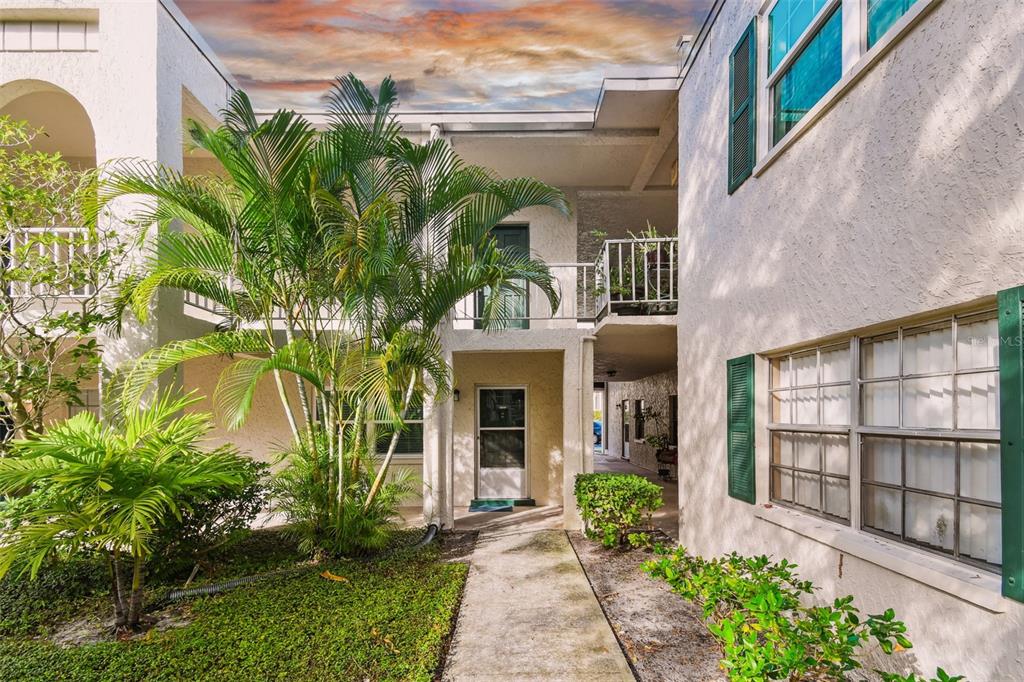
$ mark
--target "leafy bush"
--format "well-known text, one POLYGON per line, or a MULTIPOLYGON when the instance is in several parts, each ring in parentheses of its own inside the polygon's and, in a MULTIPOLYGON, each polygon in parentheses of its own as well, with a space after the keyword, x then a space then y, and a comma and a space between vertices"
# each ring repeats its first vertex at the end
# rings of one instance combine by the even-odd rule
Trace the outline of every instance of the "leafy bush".
POLYGON ((640 476, 629 474, 591 473, 577 475, 575 482, 575 495, 587 537, 600 541, 606 547, 617 547, 628 543, 634 547, 650 543, 650 534, 643 529, 650 527, 651 514, 663 505, 661 487, 640 476))
POLYGON ((48 562, 40 572, 37 580, 21 580, 10 574, 0 580, 0 637, 17 636, 34 636, 43 632, 53 623, 80 618, 96 609, 109 609, 109 570, 100 557, 88 553, 66 559, 48 562))
POLYGON ((85 552, 104 556, 109 565, 116 629, 138 629, 143 611, 144 580, 157 531, 187 508, 189 503, 215 491, 241 488, 247 459, 228 447, 206 452, 199 444, 213 426, 209 413, 181 413, 198 400, 193 396, 180 397, 166 391, 145 407, 137 405, 121 415, 117 424, 101 424, 92 413, 82 413, 51 427, 37 439, 14 441, 13 456, 0 459, 0 493, 15 495, 30 491, 26 507, 15 505, 4 529, 4 542, 0 547, 0 579, 9 572, 34 578, 48 561, 85 552))
MULTIPOLYGON (((843 679, 846 673, 861 667, 855 656, 862 646, 873 641, 887 654, 912 645, 905 635, 906 625, 896 619, 892 609, 864 618, 854 606, 852 595, 840 598, 825 606, 805 606, 800 599, 813 593, 813 583, 799 579, 794 571, 796 565, 784 560, 775 564, 767 556, 745 557, 734 554, 710 560, 688 555, 682 547, 670 552, 659 548, 660 558, 644 564, 644 570, 654 577, 666 580, 678 594, 702 606, 708 629, 723 645, 724 656, 722 666, 732 680, 749 681, 771 679, 804 680, 843 679)), ((894 676, 886 681, 919 679, 894 676)), ((942 672, 941 682, 955 679, 942 672)))
POLYGON ((170 576, 208 563, 208 558, 212 552, 230 547, 249 534, 252 523, 267 504, 268 491, 265 484, 269 468, 266 464, 255 460, 239 460, 238 473, 242 481, 236 486, 197 491, 192 497, 182 500, 181 518, 172 516, 165 520, 154 539, 153 554, 155 558, 152 573, 170 576))

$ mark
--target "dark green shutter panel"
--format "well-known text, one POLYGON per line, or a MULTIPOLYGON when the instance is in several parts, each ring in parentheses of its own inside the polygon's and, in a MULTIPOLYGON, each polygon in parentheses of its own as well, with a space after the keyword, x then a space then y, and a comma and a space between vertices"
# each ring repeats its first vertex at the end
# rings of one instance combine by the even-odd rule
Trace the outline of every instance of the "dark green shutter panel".
POLYGON ((1002 529, 1002 591, 1004 596, 1024 602, 1024 346, 1022 342, 1022 306, 1024 302, 1024 287, 998 292, 1000 393, 1002 529))
POLYGON ((752 21, 730 55, 729 130, 728 157, 728 191, 731 195, 751 174, 754 166, 756 154, 755 114, 756 92, 756 54, 757 50, 755 21, 752 21))
POLYGON ((728 467, 728 492, 731 497, 755 504, 754 422, 754 355, 749 355, 732 359, 727 362, 727 445, 728 467))

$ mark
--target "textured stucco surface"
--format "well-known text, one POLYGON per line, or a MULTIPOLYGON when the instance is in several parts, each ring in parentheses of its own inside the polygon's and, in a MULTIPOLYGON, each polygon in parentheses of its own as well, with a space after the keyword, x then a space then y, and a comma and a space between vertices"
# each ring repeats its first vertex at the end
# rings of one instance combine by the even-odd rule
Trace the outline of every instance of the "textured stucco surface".
MULTIPOLYGON (((680 242, 679 376, 681 460, 690 464, 680 470, 680 538, 684 545, 702 554, 767 552, 797 560, 801 574, 821 587, 821 599, 851 592, 869 613, 890 606, 906 621, 921 670, 932 672, 937 664, 977 680, 1024 678, 1024 607, 1005 600, 1005 613, 993 614, 950 595, 755 518, 754 508, 726 496, 725 361, 732 356, 763 352, 954 305, 987 300, 998 290, 1024 281, 1024 184, 1024 60, 1024 13, 1018 0, 946 1, 940 3, 799 140, 759 177, 751 178, 730 198, 726 192, 728 55, 762 0, 727 1, 680 93, 680 242)), ((755 382, 759 399, 757 457, 758 501, 767 501, 766 374, 763 362, 755 382)))
POLYGON ((453 404, 453 423, 454 503, 456 507, 468 506, 475 495, 476 427, 476 388, 480 386, 527 386, 527 444, 529 495, 541 505, 562 504, 563 453, 563 356, 561 352, 495 353, 455 353, 454 358, 455 387, 460 390, 460 400, 453 404))
POLYGON ((645 435, 654 435, 658 432, 668 435, 669 421, 669 396, 675 394, 677 389, 677 371, 664 372, 631 382, 614 382, 609 384, 609 398, 608 453, 621 458, 622 442, 622 400, 630 400, 629 418, 631 435, 630 450, 630 463, 650 471, 657 471, 656 450, 645 442, 636 440, 634 426, 634 400, 641 399, 645 401, 645 405, 660 413, 660 432, 654 424, 648 422, 645 428, 645 435))

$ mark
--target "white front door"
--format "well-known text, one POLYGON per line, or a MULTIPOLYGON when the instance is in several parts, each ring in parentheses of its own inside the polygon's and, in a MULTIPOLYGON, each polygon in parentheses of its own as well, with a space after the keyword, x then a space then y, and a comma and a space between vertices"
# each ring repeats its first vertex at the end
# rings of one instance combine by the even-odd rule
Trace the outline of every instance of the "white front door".
POLYGON ((527 476, 527 416, 526 389, 522 387, 480 387, 477 392, 477 425, 478 499, 516 499, 528 497, 527 476))

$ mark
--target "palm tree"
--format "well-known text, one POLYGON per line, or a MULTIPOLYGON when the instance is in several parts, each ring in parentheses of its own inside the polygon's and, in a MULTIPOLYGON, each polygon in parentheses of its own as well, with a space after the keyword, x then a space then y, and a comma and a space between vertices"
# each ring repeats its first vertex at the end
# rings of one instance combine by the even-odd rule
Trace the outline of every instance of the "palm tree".
POLYGON ((0 493, 13 494, 31 490, 37 501, 7 532, 0 550, 0 577, 14 569, 33 578, 48 559, 85 550, 104 554, 110 564, 116 630, 137 629, 142 614, 145 567, 156 533, 173 518, 179 519, 190 498, 243 485, 247 460, 227 447, 204 453, 198 445, 212 427, 209 413, 178 413, 199 401, 195 396, 158 395, 150 406, 128 410, 120 426, 101 425, 94 415, 84 412, 52 427, 34 439, 13 442, 13 456, 0 460, 0 493))
POLYGON ((179 288, 214 300, 225 313, 225 330, 168 345, 143 356, 128 377, 124 399, 133 403, 161 372, 192 358, 233 353, 239 357, 221 377, 217 395, 231 426, 239 426, 247 416, 258 381, 271 374, 294 437, 330 451, 323 471, 314 466, 313 476, 329 489, 339 509, 348 494, 359 494, 368 509, 381 489, 411 400, 444 396, 450 387, 450 369, 444 361, 438 330, 460 300, 487 291, 482 312, 484 328, 502 326, 511 313, 502 303, 525 285, 534 285, 557 307, 558 294, 547 265, 529 256, 499 249, 490 230, 524 209, 541 205, 568 212, 562 192, 529 178, 502 180, 486 169, 464 164, 443 139, 417 144, 404 138, 393 111, 397 100, 394 81, 385 78, 376 96, 353 75, 338 79, 328 96, 329 128, 318 135, 302 116, 283 110, 260 122, 243 92, 232 96, 221 127, 213 130, 193 121, 188 129, 194 145, 211 153, 224 168, 225 178, 183 176, 167 168, 137 163, 123 167, 108 188, 108 198, 137 193, 153 198, 153 209, 140 217, 144 222, 181 220, 192 228, 186 231, 161 230, 146 271, 129 285, 129 301, 136 314, 144 319, 158 288, 179 288), (368 489, 355 483, 365 462, 364 425, 369 420, 392 424, 392 442, 368 489), (289 372, 297 383, 298 406, 291 405, 283 384, 289 372), (275 337, 274 328, 283 329, 283 343, 275 337))

